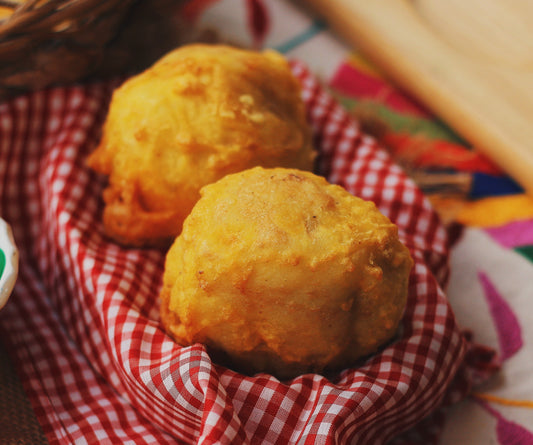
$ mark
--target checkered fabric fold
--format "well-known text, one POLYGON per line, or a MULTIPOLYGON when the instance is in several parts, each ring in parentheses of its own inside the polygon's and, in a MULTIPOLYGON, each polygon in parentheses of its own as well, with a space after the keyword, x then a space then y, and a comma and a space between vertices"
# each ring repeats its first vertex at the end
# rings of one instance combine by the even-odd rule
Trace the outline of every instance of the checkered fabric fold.
POLYGON ((397 340, 358 366, 329 377, 311 374, 282 382, 269 375, 245 376, 214 364, 202 346, 180 347, 165 334, 160 321, 158 294, 161 284, 165 252, 153 249, 126 249, 111 242, 103 235, 101 193, 106 181, 86 167, 85 158, 96 147, 114 83, 43 90, 0 104, 0 153, 1 215, 12 225, 21 254, 21 272, 14 295, 0 315, 0 327, 44 431, 51 443, 122 443, 283 444, 384 443, 415 424, 438 406, 463 361, 466 345, 442 290, 448 275, 448 241, 446 232, 423 194, 373 139, 361 133, 357 124, 300 63, 294 62, 291 69, 301 82, 302 92, 319 151, 318 171, 354 194, 371 201, 398 226, 400 236, 416 261, 410 277, 408 304, 397 340))

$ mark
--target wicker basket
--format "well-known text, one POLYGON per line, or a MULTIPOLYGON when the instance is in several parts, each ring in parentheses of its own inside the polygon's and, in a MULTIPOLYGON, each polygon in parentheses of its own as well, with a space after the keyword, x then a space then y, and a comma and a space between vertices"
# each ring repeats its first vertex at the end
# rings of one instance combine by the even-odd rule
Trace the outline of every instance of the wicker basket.
POLYGON ((22 92, 59 84, 64 84, 96 77, 100 78, 139 70, 149 65, 165 52, 185 41, 190 30, 180 15, 180 9, 187 0, 0 0, 0 39, 0 100, 22 92))

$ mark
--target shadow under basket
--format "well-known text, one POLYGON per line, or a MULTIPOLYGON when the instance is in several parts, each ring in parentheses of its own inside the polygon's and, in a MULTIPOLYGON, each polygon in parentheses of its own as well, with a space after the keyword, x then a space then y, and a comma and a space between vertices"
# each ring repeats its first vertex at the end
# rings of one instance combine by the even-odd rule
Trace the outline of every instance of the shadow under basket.
POLYGON ((28 91, 90 79, 101 79, 123 74, 136 72, 147 67, 165 53, 186 41, 191 29, 182 17, 182 7, 193 0, 0 0, 0 100, 28 91))

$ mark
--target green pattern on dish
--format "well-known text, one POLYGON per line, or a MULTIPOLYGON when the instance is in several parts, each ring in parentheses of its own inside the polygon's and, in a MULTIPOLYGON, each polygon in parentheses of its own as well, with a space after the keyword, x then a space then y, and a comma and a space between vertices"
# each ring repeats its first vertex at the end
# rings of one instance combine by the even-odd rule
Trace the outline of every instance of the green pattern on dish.
POLYGON ((6 257, 4 252, 1 248, 0 250, 0 279, 2 276, 5 268, 6 262, 6 257))

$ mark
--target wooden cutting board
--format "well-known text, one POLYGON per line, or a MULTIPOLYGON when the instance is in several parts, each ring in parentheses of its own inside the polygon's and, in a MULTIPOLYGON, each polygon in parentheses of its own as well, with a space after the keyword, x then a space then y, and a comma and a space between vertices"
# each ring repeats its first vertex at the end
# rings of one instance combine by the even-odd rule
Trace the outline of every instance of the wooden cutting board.
POLYGON ((475 147, 483 152, 523 185, 528 192, 533 196, 533 0, 307 0, 347 42, 353 44, 395 81, 423 102, 475 147))

